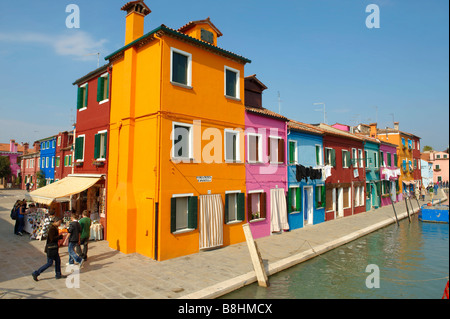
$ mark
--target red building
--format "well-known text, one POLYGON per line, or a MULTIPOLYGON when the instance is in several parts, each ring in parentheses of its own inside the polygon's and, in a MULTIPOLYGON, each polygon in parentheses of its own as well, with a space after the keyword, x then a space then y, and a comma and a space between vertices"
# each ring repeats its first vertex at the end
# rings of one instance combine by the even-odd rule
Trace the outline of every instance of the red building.
POLYGON ((66 132, 61 132, 57 135, 55 155, 55 170, 54 177, 55 181, 60 180, 72 173, 73 168, 72 164, 73 150, 72 148, 73 144, 73 132, 69 132, 65 131, 66 132))
POLYGON ((330 175, 325 179, 326 195, 325 221, 330 220, 359 213, 366 211, 365 180, 364 157, 363 159, 364 149, 363 139, 349 132, 344 131, 322 123, 315 126, 322 130, 324 134, 323 138, 324 156, 324 164, 331 166, 330 175))
POLYGON ((420 140, 420 139, 421 138, 414 135, 412 135, 413 139, 412 146, 413 168, 414 166, 413 174, 413 178, 415 182, 415 185, 422 185, 421 164, 420 140))
POLYGON ((39 164, 40 166, 40 142, 36 141, 34 144, 33 149, 29 149, 20 157, 21 173, 21 189, 26 190, 28 185, 29 191, 36 190, 37 186, 37 174, 40 169, 39 164))
POLYGON ((107 152, 110 109, 110 97, 111 66, 107 64, 91 72, 72 83, 78 86, 77 91, 77 115, 76 126, 74 132, 74 155, 72 162, 74 169, 72 176, 79 177, 84 177, 98 180, 93 186, 85 190, 79 194, 73 206, 79 213, 86 209, 96 216, 97 212, 104 229, 106 230, 106 178, 108 167, 107 152))

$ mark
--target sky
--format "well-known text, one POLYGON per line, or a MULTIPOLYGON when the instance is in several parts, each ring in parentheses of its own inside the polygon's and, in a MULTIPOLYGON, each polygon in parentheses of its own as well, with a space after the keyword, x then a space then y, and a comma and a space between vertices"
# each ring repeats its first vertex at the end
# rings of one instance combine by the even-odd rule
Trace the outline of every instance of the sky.
MULTIPOLYGON (((393 127, 393 122, 398 121, 401 130, 421 137, 421 147, 429 145, 438 150, 444 150, 449 144, 449 1, 445 0, 339 0, 228 0, 156 1, 144 0, 152 11, 146 18, 144 32, 150 31, 162 24, 177 29, 190 21, 209 18, 224 35, 218 39, 218 46, 252 60, 245 67, 245 76, 254 74, 269 88, 263 92, 263 106, 292 119, 307 123, 324 122, 324 105, 327 124, 341 123, 349 125, 377 122, 380 128, 393 127), (379 28, 368 28, 366 24, 367 17, 373 23, 374 11, 365 9, 372 4, 378 5, 379 28)), ((71 128, 76 119, 76 88, 72 83, 97 67, 97 52, 100 58, 100 65, 106 64, 104 57, 124 46, 125 12, 119 10, 128 0, 23 0, 19 1, 3 1, 0 13, 0 143, 9 143, 10 139, 31 144, 36 140, 48 137, 71 128), (67 28, 66 19, 74 12, 65 10, 71 3, 79 7, 80 28, 67 28)))

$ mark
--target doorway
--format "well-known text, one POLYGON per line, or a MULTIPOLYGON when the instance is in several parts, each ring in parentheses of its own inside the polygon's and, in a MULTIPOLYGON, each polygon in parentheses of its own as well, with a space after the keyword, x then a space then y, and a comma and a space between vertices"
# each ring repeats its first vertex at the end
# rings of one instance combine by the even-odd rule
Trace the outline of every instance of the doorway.
POLYGON ((221 194, 214 194, 212 195, 205 195, 199 196, 200 207, 199 222, 199 249, 205 249, 223 246, 223 226, 224 212, 221 194))
POLYGON ((343 217, 344 215, 344 194, 342 186, 341 188, 338 188, 338 197, 337 204, 338 202, 338 207, 337 211, 338 215, 337 217, 343 217))
POLYGON ((303 209, 304 213, 304 224, 307 225, 312 225, 313 223, 314 204, 313 195, 313 190, 312 186, 304 186, 303 190, 304 194, 303 195, 304 201, 304 205, 303 209))

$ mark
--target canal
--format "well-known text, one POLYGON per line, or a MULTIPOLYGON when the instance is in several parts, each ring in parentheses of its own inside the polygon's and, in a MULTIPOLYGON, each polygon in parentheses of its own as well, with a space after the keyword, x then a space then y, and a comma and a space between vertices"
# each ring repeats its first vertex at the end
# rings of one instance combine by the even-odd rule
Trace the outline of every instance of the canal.
POLYGON ((246 298, 251 299, 311 299, 322 298, 351 299, 355 298, 376 299, 388 298, 405 299, 433 299, 442 297, 449 273, 449 224, 424 223, 418 220, 418 214, 412 216, 411 225, 407 219, 400 221, 399 227, 395 224, 379 230, 298 265, 269 277, 270 288, 261 288, 255 283, 221 297, 225 299, 231 298, 236 299, 246 298), (367 288, 366 281, 370 287, 379 283, 379 288, 367 288), (367 265, 372 265, 366 270, 367 265))

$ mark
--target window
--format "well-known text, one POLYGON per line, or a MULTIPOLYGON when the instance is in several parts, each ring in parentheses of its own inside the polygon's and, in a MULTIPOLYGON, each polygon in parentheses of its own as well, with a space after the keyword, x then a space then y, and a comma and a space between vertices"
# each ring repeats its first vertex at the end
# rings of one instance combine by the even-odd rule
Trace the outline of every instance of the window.
POLYGON ((408 148, 411 149, 412 149, 412 140, 409 140, 408 138, 408 148))
POLYGON ((364 188, 364 186, 361 186, 360 189, 360 206, 364 206, 365 204, 364 188))
POLYGON ((81 110, 87 107, 88 97, 88 83, 86 83, 78 87, 77 104, 77 109, 80 110, 81 110))
POLYGON ((106 159, 107 141, 107 133, 106 131, 102 131, 95 134, 94 155, 94 159, 106 159))
POLYGON ((398 165, 398 157, 396 153, 394 155, 394 166, 397 167, 398 165))
POLYGON ((406 147, 405 140, 405 138, 403 137, 401 138, 402 144, 403 145, 401 146, 406 147))
POLYGON ((355 187, 354 205, 354 207, 360 206, 359 201, 360 203, 360 187, 358 186, 359 187, 355 187))
POLYGON ((297 212, 301 211, 301 202, 302 204, 301 197, 301 188, 299 187, 290 187, 288 190, 288 195, 287 204, 288 214, 289 214, 293 212, 297 212))
POLYGON ((366 169, 368 166, 368 161, 369 163, 368 158, 368 151, 364 151, 364 155, 365 165, 366 169))
POLYGON ((247 134, 248 138, 248 162, 251 163, 255 163, 262 162, 262 142, 261 144, 262 135, 258 134, 250 133, 247 134))
POLYGON ((192 86, 191 80, 192 78, 192 54, 173 48, 171 48, 171 83, 175 84, 179 84, 190 87, 192 86))
POLYGON ((325 148, 325 163, 326 165, 330 165, 334 167, 336 166, 336 161, 335 150, 331 148, 325 148))
POLYGON ((58 136, 57 141, 57 146, 60 146, 61 144, 61 136, 58 136))
POLYGON ((240 75, 240 71, 229 67, 225 66, 224 70, 225 76, 225 96, 234 98, 239 99, 240 97, 240 87, 239 83, 240 75))
POLYGON ((358 149, 352 148, 352 164, 354 168, 358 168, 357 150, 358 149))
POLYGON ((315 207, 317 208, 321 208, 325 207, 326 194, 325 193, 325 185, 319 185, 315 187, 315 207))
POLYGON ((59 156, 57 157, 56 158, 56 162, 55 166, 58 167, 60 167, 60 156, 59 156))
POLYGON ((325 203, 326 203, 325 207, 326 211, 333 211, 335 210, 334 206, 335 208, 336 189, 334 188, 326 188, 326 199, 325 203))
POLYGON ((192 157, 193 141, 192 137, 193 133, 193 127, 191 124, 177 123, 173 122, 172 141, 173 141, 172 150, 172 157, 176 159, 191 159, 192 157))
POLYGON ((239 152, 240 148, 239 140, 239 133, 240 132, 231 130, 225 129, 225 161, 230 162, 239 162, 240 160, 240 156, 239 152))
POLYGON ((350 152, 346 150, 342 150, 342 167, 345 168, 349 168, 350 166, 350 152))
POLYGON ((248 194, 248 220, 250 221, 254 220, 263 219, 266 217, 266 193, 262 191, 255 191, 253 192, 248 194))
POLYGON ((197 228, 197 217, 198 197, 191 194, 182 194, 178 195, 173 195, 171 199, 171 232, 173 233, 193 230, 197 228))
POLYGON ((316 143, 315 147, 316 155, 316 164, 318 165, 322 165, 323 161, 322 160, 322 154, 321 147, 322 149, 321 145, 317 145, 316 143))
POLYGON ((239 192, 231 193, 225 193, 225 223, 240 222, 245 220, 245 194, 239 192))
POLYGON ((378 167, 378 152, 374 152, 373 154, 374 158, 374 167, 378 167))
POLYGON ((361 167, 364 167, 364 161, 362 149, 358 149, 359 166, 359 167, 363 168, 361 167))
POLYGON ((351 207, 350 202, 351 204, 351 189, 350 187, 348 187, 343 188, 343 207, 346 208, 347 208, 351 207))
POLYGON ((49 168, 49 157, 46 157, 45 160, 45 168, 49 168))
POLYGON ((436 156, 436 159, 440 159, 440 155, 438 153, 436 156))
POLYGON ((51 164, 51 168, 54 168, 55 161, 55 157, 53 156, 52 155, 51 164))
POLYGON ((392 164, 392 157, 391 153, 387 152, 386 155, 387 161, 387 165, 389 168, 392 164))
POLYGON ((85 137, 86 136, 82 135, 78 137, 77 136, 75 143, 75 161, 78 162, 83 162, 84 160, 84 141, 85 137))
POLYGON ((298 159, 297 148, 297 141, 289 140, 289 144, 288 142, 289 148, 289 164, 297 164, 298 159))
POLYGON ((385 165, 384 152, 381 151, 380 154, 380 166, 383 166, 384 168, 385 165))
POLYGON ((272 163, 280 163, 278 164, 284 163, 284 140, 280 137, 269 137, 268 140, 268 148, 269 162, 272 163))
POLYGON ((109 99, 109 73, 105 73, 98 78, 97 83, 97 102, 101 102, 106 101, 109 99))

